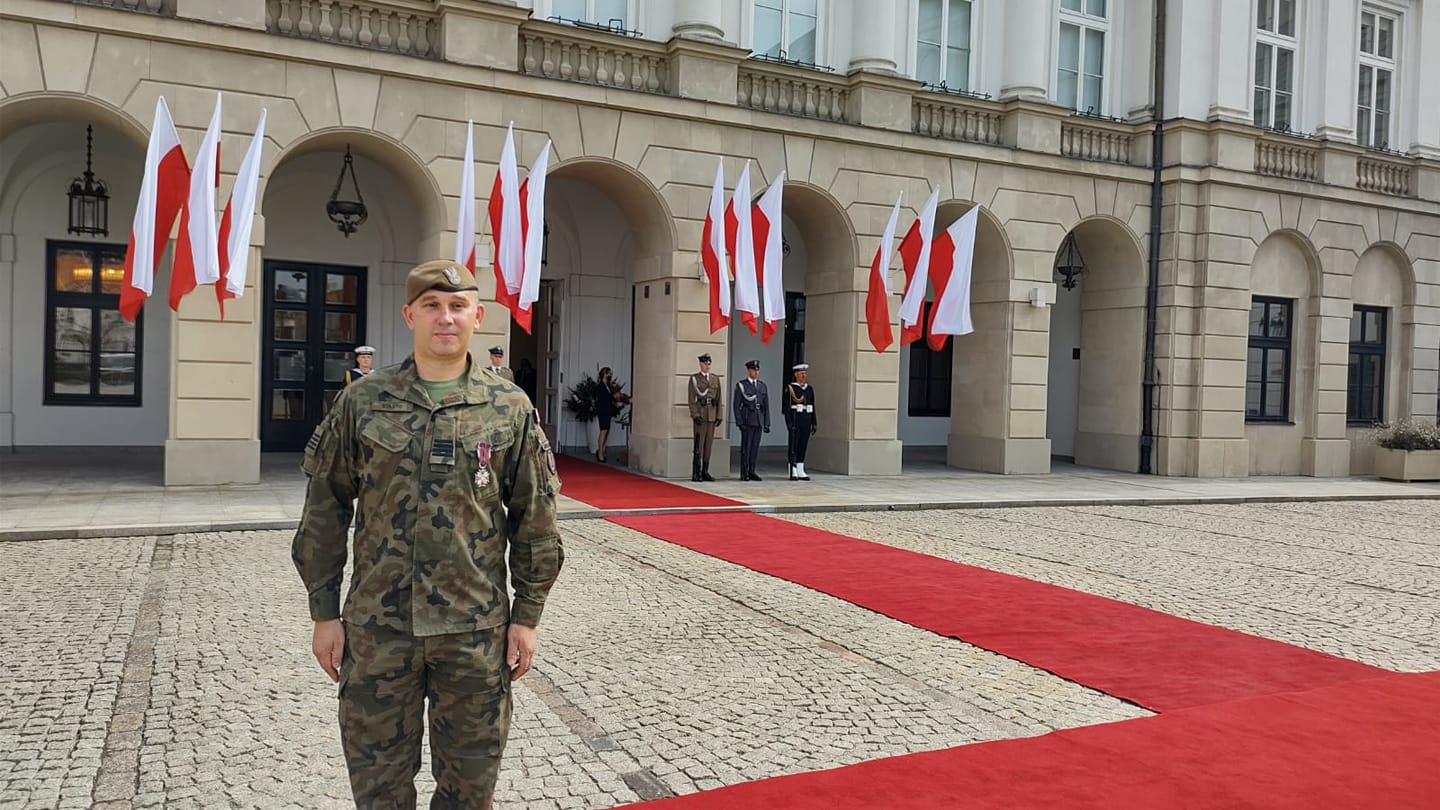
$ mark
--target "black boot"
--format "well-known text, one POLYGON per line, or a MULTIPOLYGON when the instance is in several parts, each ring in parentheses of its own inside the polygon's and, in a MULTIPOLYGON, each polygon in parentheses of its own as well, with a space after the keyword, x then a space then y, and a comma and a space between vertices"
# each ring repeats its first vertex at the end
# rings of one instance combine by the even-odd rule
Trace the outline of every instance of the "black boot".
POLYGON ((701 463, 699 454, 694 454, 692 457, 692 482, 699 482, 702 480, 701 475, 701 463))
POLYGON ((709 472, 708 463, 707 463, 701 468, 699 480, 706 482, 712 482, 716 480, 709 472))
POLYGON ((754 472, 753 467, 750 473, 750 480, 758 482, 764 480, 759 475, 754 472))

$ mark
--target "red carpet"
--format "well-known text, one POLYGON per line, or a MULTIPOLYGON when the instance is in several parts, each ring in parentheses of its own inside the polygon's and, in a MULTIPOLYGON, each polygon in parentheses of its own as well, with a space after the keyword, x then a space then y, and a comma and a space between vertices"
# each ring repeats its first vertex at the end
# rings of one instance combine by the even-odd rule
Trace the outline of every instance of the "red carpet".
POLYGON ((1398 674, 1305 692, 1262 696, 1122 722, 1056 732, 1038 737, 981 744, 865 762, 844 768, 768 779, 642 805, 655 810, 733 810, 737 808, 884 808, 888 810, 931 810, 935 808, 1102 808, 1106 810, 1201 809, 1327 810, 1345 808, 1434 810, 1440 802, 1440 672, 1420 674, 1398 674))
POLYGON ((662 508, 686 508, 745 505, 739 502, 631 473, 613 465, 604 465, 570 456, 556 455, 556 462, 562 485, 561 494, 602 509, 662 508))
POLYGON ((990 650, 1156 711, 1167 711, 1274 693, 1302 691, 1391 673, 1381 669, 1307 649, 1185 619, 1119 601, 747 513, 723 515, 689 514, 611 517, 613 521, 661 539, 838 597, 904 622, 990 650))

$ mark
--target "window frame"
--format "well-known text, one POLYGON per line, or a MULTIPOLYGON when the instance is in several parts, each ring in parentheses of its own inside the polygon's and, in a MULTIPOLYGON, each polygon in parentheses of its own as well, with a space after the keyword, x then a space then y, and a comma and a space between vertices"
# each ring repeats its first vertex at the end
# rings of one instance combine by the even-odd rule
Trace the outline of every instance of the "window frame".
POLYGON ((107 253, 125 256, 127 246, 119 244, 46 239, 45 252, 46 259, 45 276, 46 290, 44 320, 42 406, 123 407, 143 407, 144 313, 139 313, 135 319, 134 368, 134 391, 130 394, 105 394, 100 391, 102 370, 100 360, 103 353, 100 347, 99 313, 105 311, 119 312, 120 295, 101 292, 93 286, 89 293, 57 290, 57 256, 62 251, 82 251, 90 254, 92 276, 97 288, 102 268, 102 256, 107 253), (58 309, 89 309, 91 318, 90 341, 90 394, 55 393, 56 371, 56 347, 55 334, 58 309))
POLYGON ((1349 361, 1347 367, 1347 426, 1371 426, 1385 421, 1388 349, 1389 309, 1384 307, 1364 305, 1355 305, 1352 312, 1351 339, 1349 343, 1349 361), (1367 413, 1367 408, 1355 407, 1363 404, 1366 386, 1363 382, 1363 368, 1368 361, 1378 365, 1378 378, 1374 385, 1373 398, 1370 402, 1374 411, 1367 413), (1378 341, 1364 340, 1366 320, 1375 315, 1378 319, 1378 341), (1358 341, 1355 337, 1355 320, 1358 316, 1361 320, 1358 341), (1361 369, 1358 387, 1356 378, 1357 358, 1361 369))
MULTIPOLYGON (((595 19, 595 0, 583 0, 586 10, 580 21, 589 25, 608 26, 609 19, 602 21, 595 19)), ((637 15, 637 0, 625 0, 626 16, 622 24, 625 29, 629 30, 636 27, 632 25, 637 15)), ((556 0, 550 0, 549 6, 550 12, 550 17, 559 17, 556 7, 556 0)))
MULTIPOLYGON (((780 51, 784 53, 783 59, 819 66, 824 65, 827 56, 825 23, 828 17, 828 0, 816 0, 815 25, 815 52, 810 60, 800 59, 787 51, 784 47, 789 41, 790 21, 793 12, 791 8, 793 0, 774 0, 780 4, 781 24, 780 51)), ((760 5, 754 0, 749 0, 749 13, 743 20, 748 36, 748 45, 751 56, 768 56, 779 59, 780 54, 767 54, 756 49, 755 45, 756 29, 756 13, 760 5)))
MULTIPOLYGON (((922 339, 909 344, 909 361, 906 373, 907 397, 907 415, 911 417, 950 417, 953 405, 952 401, 954 340, 947 340, 945 348, 938 352, 931 349, 927 341, 922 339), (925 394, 923 406, 918 406, 914 390, 918 382, 922 386, 925 394), (937 400, 936 384, 941 386, 943 397, 937 400), (917 376, 917 371, 923 371, 923 375, 917 376)), ((928 300, 922 305, 921 323, 928 323, 933 302, 928 300)))
POLYGON ((1357 144, 1369 148, 1390 151, 1395 140, 1400 111, 1396 109, 1395 101, 1400 95, 1398 85, 1403 19, 1400 13, 1370 4, 1363 4, 1361 8, 1356 30, 1356 53, 1358 62, 1355 86, 1357 91, 1355 102, 1356 109, 1355 130, 1357 144), (1375 41, 1378 49, 1379 22, 1389 20, 1391 32, 1391 55, 1386 57, 1376 53, 1367 53, 1364 48, 1363 35, 1364 20, 1367 15, 1375 18, 1375 41), (1375 138, 1375 113, 1378 106, 1376 96, 1380 71, 1385 71, 1390 79, 1386 113, 1388 121, 1382 142, 1375 138), (1370 72, 1370 103, 1367 108, 1360 99, 1366 69, 1370 72), (1366 116, 1369 125, 1362 128, 1362 115, 1366 116))
POLYGON ((1066 103, 1061 97, 1061 72, 1066 69, 1060 64, 1060 53, 1062 34, 1065 25, 1072 25, 1080 30, 1077 52, 1076 81, 1076 104, 1069 108, 1080 114, 1105 115, 1108 111, 1108 99, 1110 91, 1109 70, 1116 24, 1109 13, 1114 10, 1115 0, 1106 0, 1104 17, 1088 13, 1089 4, 1097 0, 1079 0, 1084 11, 1078 12, 1064 8, 1064 0, 1056 0, 1057 22, 1053 29, 1052 59, 1056 69, 1052 72, 1053 84, 1051 97, 1056 104, 1066 107, 1066 103), (1096 31, 1102 35, 1102 45, 1099 99, 1087 105, 1084 91, 1085 79, 1085 33, 1088 29, 1096 31))
POLYGON ((1257 15, 1253 28, 1254 40, 1252 51, 1251 92, 1252 120, 1256 126, 1281 132, 1289 132, 1297 129, 1299 95, 1297 85, 1300 61, 1299 35, 1301 6, 1296 0, 1259 0, 1256 7, 1257 15), (1281 94, 1278 88, 1279 53, 1282 49, 1290 54, 1290 61, 1288 121, 1281 125, 1276 122, 1276 97, 1281 94), (1280 4, 1288 1, 1291 5, 1291 34, 1281 33, 1278 13, 1274 17, 1274 30, 1263 28, 1258 18, 1262 5, 1268 2, 1273 4, 1277 11, 1280 4), (1261 48, 1269 48, 1271 55, 1268 79, 1270 86, 1262 88, 1257 81, 1256 72, 1260 64, 1261 48), (1262 91, 1268 95, 1268 112, 1264 121, 1258 120, 1261 111, 1255 104, 1255 96, 1262 91))
POLYGON ((1262 322, 1268 326, 1271 319, 1271 307, 1282 307, 1285 312, 1286 334, 1282 337, 1252 334, 1247 326, 1247 343, 1245 399, 1245 423, 1276 424, 1291 424, 1292 385, 1295 299, 1266 296, 1252 296, 1250 312, 1254 312, 1255 305, 1262 304, 1266 307, 1262 322), (1271 380, 1266 377, 1270 352, 1280 352, 1284 356, 1281 412, 1276 415, 1267 415, 1267 387, 1271 380), (1251 377, 1250 351, 1261 350, 1259 384, 1259 414, 1252 414, 1249 409, 1251 377))
POLYGON ((942 4, 940 52, 941 56, 939 82, 929 83, 919 75, 919 49, 920 43, 919 20, 920 3, 924 0, 915 0, 911 7, 913 23, 909 37, 911 74, 916 81, 926 82, 927 87, 937 87, 944 83, 947 72, 950 44, 948 40, 951 3, 962 2, 969 6, 970 22, 969 27, 970 37, 964 49, 966 54, 964 87, 952 87, 945 83, 945 89, 972 92, 975 85, 976 56, 975 41, 980 18, 980 0, 939 0, 942 4))

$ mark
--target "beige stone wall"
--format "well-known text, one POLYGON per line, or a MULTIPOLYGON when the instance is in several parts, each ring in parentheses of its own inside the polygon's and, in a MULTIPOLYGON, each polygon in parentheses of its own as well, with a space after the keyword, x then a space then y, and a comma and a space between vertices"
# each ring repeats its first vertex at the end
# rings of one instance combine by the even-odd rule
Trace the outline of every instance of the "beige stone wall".
MULTIPOLYGON (((407 261, 448 253, 453 242, 466 118, 475 120, 482 265, 489 259, 484 205, 506 124, 513 121, 522 164, 553 138, 553 170, 589 183, 618 208, 634 237, 628 277, 637 287, 632 462, 649 473, 688 473, 690 430, 682 388, 699 352, 709 350, 721 369, 730 363, 725 334, 709 335, 705 289, 694 272, 716 155, 726 155, 728 184, 748 159, 759 178, 787 171, 786 211, 807 245, 808 358, 842 373, 826 389, 826 411, 811 467, 849 473, 899 473, 898 390, 904 381, 897 347, 876 355, 864 337, 863 304, 869 262, 897 191, 906 194, 902 232, 933 184, 941 188, 941 229, 973 203, 983 208, 973 287, 975 334, 956 339, 948 460, 958 466, 1012 474, 1049 470, 1046 403, 1049 310, 1030 304, 1038 289, 1054 300, 1054 254, 1065 234, 1075 229, 1094 258, 1084 341, 1096 362, 1082 374, 1077 439, 1090 463, 1131 468, 1139 419, 1139 344, 1143 339, 1143 259, 1148 253, 1150 171, 1138 164, 1147 139, 1137 136, 1117 163, 1064 155, 1061 134, 1074 124, 1045 105, 1021 105, 1004 120, 1003 145, 954 142, 903 131, 903 121, 870 129, 702 101, 545 79, 499 69, 275 37, 263 31, 152 17, 42 0, 14 0, 0 15, 0 138, 36 122, 101 117, 144 132, 157 96, 166 95, 188 146, 207 122, 216 89, 226 94, 223 196, 261 105, 269 109, 265 204, 253 238, 251 277, 292 222, 277 223, 272 212, 284 183, 302 184, 306 156, 352 148, 383 180, 389 245, 375 257, 381 300, 388 303, 407 261)), ((1434 415, 1440 321, 1440 203, 1250 174, 1255 135, 1233 128, 1177 140, 1162 213, 1157 470, 1176 475, 1345 474, 1353 462, 1345 420, 1346 329, 1354 290, 1377 295, 1361 257, 1381 243, 1414 277, 1410 305, 1395 318, 1395 413, 1434 415), (1291 426, 1247 426, 1244 419, 1246 318, 1252 293, 1296 297, 1298 318, 1291 426)), ((254 442, 257 409, 253 367, 259 335, 253 303, 219 323, 212 302, 188 300, 174 323, 170 442, 254 442)), ((519 18, 466 18, 484 36, 512 35, 519 18)), ((509 326, 493 307, 476 345, 508 341, 509 326)), ((687 69, 726 71, 725 60, 712 54, 687 69)), ((481 271, 482 294, 493 293, 493 279, 481 271)), ((396 351, 404 339, 397 330, 387 338, 396 351)), ((1431 190, 1428 167, 1416 182, 1431 190)))

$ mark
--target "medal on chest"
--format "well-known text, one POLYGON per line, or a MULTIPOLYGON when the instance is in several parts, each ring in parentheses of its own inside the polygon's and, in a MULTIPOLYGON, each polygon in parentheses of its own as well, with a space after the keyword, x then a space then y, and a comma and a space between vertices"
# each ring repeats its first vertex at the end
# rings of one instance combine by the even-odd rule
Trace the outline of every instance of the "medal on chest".
POLYGON ((482 490, 488 485, 491 475, 489 467, 492 451, 491 444, 481 442, 476 445, 477 470, 474 477, 474 484, 477 490, 482 490))

